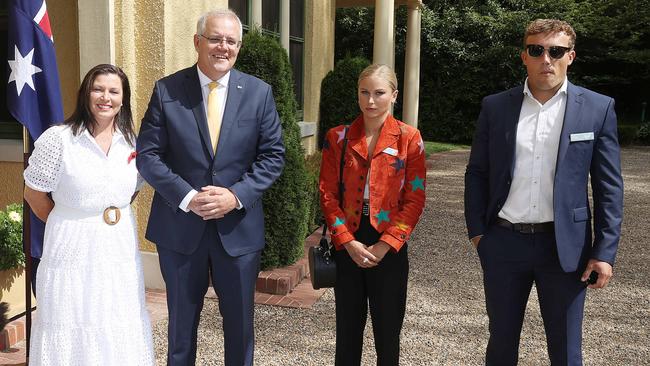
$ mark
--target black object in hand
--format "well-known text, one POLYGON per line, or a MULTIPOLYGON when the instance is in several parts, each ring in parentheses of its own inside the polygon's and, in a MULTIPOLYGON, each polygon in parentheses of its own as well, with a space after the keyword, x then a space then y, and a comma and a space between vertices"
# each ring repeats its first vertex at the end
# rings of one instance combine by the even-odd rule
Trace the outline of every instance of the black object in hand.
POLYGON ((592 271, 589 276, 589 278, 584 282, 588 285, 594 284, 597 282, 598 278, 598 272, 594 271, 592 271))

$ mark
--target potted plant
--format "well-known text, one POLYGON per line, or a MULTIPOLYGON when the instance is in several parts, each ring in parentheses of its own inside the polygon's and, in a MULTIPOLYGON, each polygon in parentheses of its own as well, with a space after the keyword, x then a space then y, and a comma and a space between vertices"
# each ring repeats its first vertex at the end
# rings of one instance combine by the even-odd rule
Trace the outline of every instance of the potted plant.
POLYGON ((24 268, 25 258, 23 250, 22 237, 22 204, 11 204, 4 210, 0 210, 0 301, 8 303, 9 309, 7 316, 11 318, 25 311, 25 291, 24 268))

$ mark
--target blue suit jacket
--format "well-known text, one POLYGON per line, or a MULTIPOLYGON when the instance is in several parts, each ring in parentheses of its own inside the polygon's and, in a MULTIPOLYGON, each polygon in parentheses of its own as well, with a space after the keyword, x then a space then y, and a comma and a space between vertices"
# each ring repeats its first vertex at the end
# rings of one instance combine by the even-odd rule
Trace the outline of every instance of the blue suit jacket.
POLYGON ((145 237, 160 246, 188 255, 197 249, 207 222, 192 212, 185 213, 178 206, 191 189, 201 190, 201 186, 212 185, 226 187, 234 192, 243 205, 243 209, 235 209, 217 221, 218 233, 228 255, 237 256, 261 250, 264 246, 264 218, 261 197, 281 173, 284 165, 284 150, 281 127, 270 86, 257 78, 232 69, 216 157, 211 145, 196 65, 168 76, 156 82, 148 108, 143 119, 137 143, 137 166, 140 173, 155 190, 145 237))
MULTIPOLYGON (((613 99, 569 83, 567 91, 567 102, 563 126, 560 139, 554 183, 553 202, 556 244, 560 262, 566 272, 576 271, 582 255, 586 252, 589 257, 614 264, 621 229, 623 198, 623 183, 620 166, 620 149, 617 139, 617 125, 613 99), (594 132, 594 140, 570 142, 570 134, 594 132), (588 180, 590 174, 594 203, 593 214, 593 242, 592 237, 592 213, 589 206, 588 193, 588 180)), ((523 85, 509 90, 484 98, 465 176, 465 217, 470 238, 483 234, 497 216, 508 196, 514 167, 517 125, 523 100, 523 85)))

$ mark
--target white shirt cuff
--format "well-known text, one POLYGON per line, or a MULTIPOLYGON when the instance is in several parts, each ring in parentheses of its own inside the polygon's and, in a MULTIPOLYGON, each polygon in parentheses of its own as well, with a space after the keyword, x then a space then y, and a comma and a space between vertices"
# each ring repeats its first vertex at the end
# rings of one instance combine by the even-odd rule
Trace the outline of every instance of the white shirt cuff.
POLYGON ((237 205, 236 209, 239 210, 243 208, 243 205, 235 193, 231 190, 232 193, 235 197, 237 201, 237 205))
POLYGON ((189 212, 190 211, 188 207, 193 197, 199 192, 193 189, 184 197, 184 198, 179 205, 179 208, 185 212, 189 212))

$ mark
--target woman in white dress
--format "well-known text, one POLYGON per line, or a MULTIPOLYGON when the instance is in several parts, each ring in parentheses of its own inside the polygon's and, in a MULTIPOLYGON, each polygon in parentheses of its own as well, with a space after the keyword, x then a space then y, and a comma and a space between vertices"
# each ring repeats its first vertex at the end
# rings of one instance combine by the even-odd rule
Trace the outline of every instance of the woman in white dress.
POLYGON ((63 124, 51 127, 35 142, 35 148, 25 172, 25 198, 36 215, 46 223, 43 255, 38 271, 37 288, 38 308, 32 328, 30 351, 30 365, 58 366, 127 365, 154 365, 154 358, 149 318, 145 305, 143 276, 138 249, 135 221, 130 205, 143 182, 138 175, 135 162, 135 138, 130 105, 130 89, 127 77, 120 68, 110 65, 98 65, 89 71, 81 84, 75 111, 63 124))

